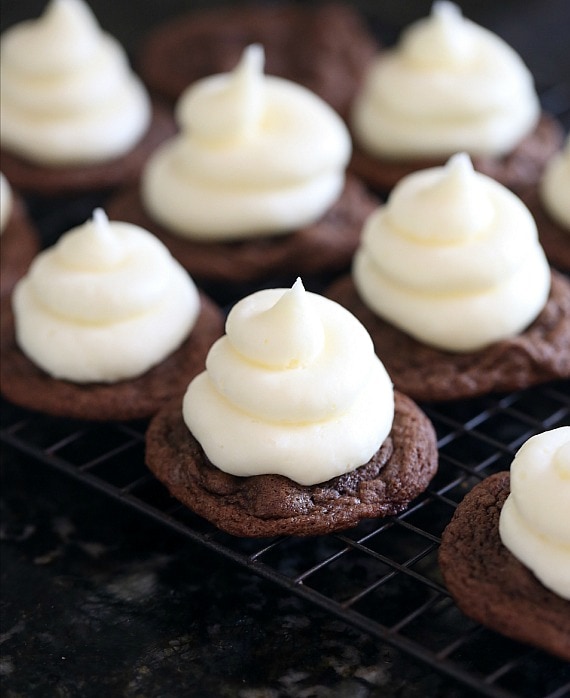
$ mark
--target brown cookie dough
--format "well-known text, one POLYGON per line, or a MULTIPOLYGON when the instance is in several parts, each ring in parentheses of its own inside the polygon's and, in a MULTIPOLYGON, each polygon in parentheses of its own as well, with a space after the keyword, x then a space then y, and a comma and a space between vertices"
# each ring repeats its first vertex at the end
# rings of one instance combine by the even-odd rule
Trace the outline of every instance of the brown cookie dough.
POLYGON ((138 52, 138 72, 152 92, 174 102, 189 85, 202 77, 233 70, 246 46, 256 42, 264 46, 266 56, 265 72, 302 84, 320 96, 342 114, 346 114, 366 68, 379 49, 378 43, 356 10, 347 4, 331 3, 311 6, 289 3, 275 5, 250 3, 236 7, 227 7, 194 11, 168 21, 152 30, 142 43, 138 52))
POLYGON ((455 514, 443 533, 439 555, 439 563, 446 586, 459 607, 465 614, 483 625, 511 638, 543 649, 570 662, 570 603, 545 587, 501 542, 498 526, 501 509, 510 491, 510 476, 508 472, 501 472, 490 476, 476 486, 457 507, 455 514))
POLYGON ((522 200, 531 212, 537 225, 540 242, 551 264, 562 271, 566 272, 570 272, 570 230, 565 230, 556 222, 551 218, 544 208, 540 200, 538 189, 534 187, 521 195, 522 200))
POLYGON ((94 165, 51 167, 34 163, 15 154, 4 148, 0 150, 0 167, 11 185, 22 191, 42 196, 60 196, 113 188, 136 180, 151 152, 162 142, 176 133, 176 127, 173 115, 168 107, 155 103, 153 107, 152 120, 147 132, 134 148, 123 156, 94 165))
POLYGON ((12 191, 12 206, 6 226, 2 233, 0 240, 0 296, 4 296, 10 293, 16 283, 26 272, 31 262, 40 249, 40 240, 32 222, 28 215, 21 197, 12 191))
POLYGON ((172 495, 185 505, 223 530, 234 535, 250 537, 267 537, 281 535, 311 536, 325 534, 355 526, 361 519, 392 515, 404 510, 412 500, 424 491, 437 470, 437 451, 435 435, 431 423, 415 403, 403 395, 396 393, 395 419, 390 435, 369 462, 352 472, 313 486, 303 486, 281 475, 265 475, 238 477, 223 472, 211 464, 183 421, 180 401, 176 401, 157 414, 150 424, 146 438, 146 459, 148 467, 168 488, 172 495))
POLYGON ((290 233, 228 242, 198 242, 170 233, 151 219, 144 209, 137 187, 128 188, 118 193, 107 202, 106 211, 110 219, 131 222, 153 232, 201 286, 212 282, 226 286, 265 282, 280 277, 294 280, 298 276, 315 276, 336 273, 347 269, 360 240, 361 229, 365 220, 379 205, 378 199, 370 195, 362 183, 354 177, 348 176, 342 195, 326 214, 314 224, 290 233))
MULTIPOLYGON (((543 113, 534 131, 523 139, 512 152, 501 158, 472 156, 473 165, 476 170, 491 177, 517 193, 537 184, 548 160, 561 148, 564 138, 563 128, 556 119, 548 114, 543 113)), ((431 158, 404 161, 390 160, 383 160, 370 155, 361 150, 356 142, 349 169, 367 183, 375 190, 383 194, 388 194, 399 180, 415 171, 443 165, 448 158, 437 159, 431 158)))
POLYGON ((333 283, 324 294, 351 311, 364 325, 372 337, 376 352, 384 364, 397 389, 420 401, 438 401, 468 398, 493 392, 510 391, 557 379, 570 378, 570 280, 553 270, 551 292, 546 305, 535 321, 520 335, 493 344, 479 351, 463 353, 451 353, 427 346, 380 318, 362 302, 350 276, 346 276, 333 283))
POLYGON ((201 293, 201 312, 190 335, 174 353, 139 377, 110 384, 101 383, 79 384, 53 378, 33 364, 16 345, 9 301, 5 299, 2 305, 2 353, 0 363, 0 387, 2 395, 10 401, 22 407, 53 415, 88 420, 130 420, 150 417, 174 397, 183 395, 190 380, 204 369, 206 355, 214 341, 223 334, 224 320, 222 311, 210 300, 201 293))

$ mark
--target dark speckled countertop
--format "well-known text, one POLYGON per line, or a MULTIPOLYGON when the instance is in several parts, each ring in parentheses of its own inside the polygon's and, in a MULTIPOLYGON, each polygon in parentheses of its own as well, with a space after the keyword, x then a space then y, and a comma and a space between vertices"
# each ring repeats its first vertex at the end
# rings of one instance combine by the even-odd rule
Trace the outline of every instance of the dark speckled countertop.
MULTIPOLYGON (((320 607, 213 550, 183 536, 89 486, 52 468, 25 450, 3 442, 1 463, 0 526, 1 575, 0 684, 4 698, 406 698, 461 698, 477 694, 390 644, 360 630, 320 607)), ((460 3, 466 15, 498 32, 523 55, 541 88, 565 82, 568 91, 570 78, 570 3, 566 0, 466 0, 460 3)), ((90 0, 101 23, 131 51, 147 27, 184 9, 212 4, 179 0, 90 0)), ((357 3, 386 41, 392 40, 403 25, 428 13, 431 1, 363 2, 357 3)), ((2 29, 23 18, 38 15, 45 0, 1 0, 2 29)), ((38 210, 43 218, 44 241, 49 242, 59 214, 45 205, 38 210)), ((539 413, 531 397, 525 403, 532 418, 539 413)), ((555 90, 546 96, 555 107, 561 93, 555 90)), ((511 422, 493 428, 512 429, 511 422)), ((540 399, 554 403, 551 393, 540 399)))
POLYGON ((3 452, 0 540, 2 548, 2 610, 0 676, 5 698, 56 696, 63 698, 176 698, 183 697, 218 698, 374 698, 378 697, 423 698, 434 695, 448 698, 471 695, 389 647, 376 641, 218 555, 185 540, 71 480, 4 447, 3 452))

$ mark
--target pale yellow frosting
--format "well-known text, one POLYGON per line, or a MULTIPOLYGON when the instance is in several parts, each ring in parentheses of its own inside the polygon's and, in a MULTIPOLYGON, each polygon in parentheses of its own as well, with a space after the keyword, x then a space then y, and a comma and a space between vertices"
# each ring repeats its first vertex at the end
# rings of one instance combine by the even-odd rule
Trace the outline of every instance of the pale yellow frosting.
POLYGON ((0 171, 0 234, 4 231, 11 214, 12 208, 13 197, 11 188, 5 176, 0 171))
POLYGON ((418 171, 401 180, 391 194, 386 205, 376 210, 366 222, 353 265, 354 282, 364 302, 379 315, 425 344, 455 352, 478 350, 492 343, 519 333, 531 323, 544 307, 550 288, 550 270, 543 251, 538 242, 536 226, 530 213, 518 197, 494 180, 474 171, 468 155, 461 153, 452 157, 445 166, 418 171))
POLYGON ((341 194, 351 149, 350 137, 341 119, 325 102, 305 88, 292 82, 263 74, 264 55, 261 46, 253 45, 246 49, 240 62, 233 72, 209 77, 194 84, 180 98, 176 111, 181 132, 157 150, 148 163, 143 174, 142 193, 145 206, 154 219, 176 234, 193 239, 206 240, 230 239, 284 233, 311 223, 321 217, 341 194))
POLYGON ((561 427, 537 435, 529 439, 518 451, 510 469, 510 493, 500 514, 499 529, 502 542, 522 563, 529 567, 541 582, 561 597, 570 600, 570 427, 561 427))
POLYGON ((394 413, 394 400, 392 384, 380 360, 375 356, 370 336, 358 320, 338 304, 319 295, 307 292, 299 279, 291 289, 267 289, 248 296, 233 307, 227 319, 226 335, 214 343, 207 357, 206 370, 190 383, 183 404, 184 420, 212 463, 222 470, 240 476, 272 473, 286 476, 304 485, 315 484, 350 471, 367 462, 378 449, 390 432, 394 413))
POLYGON ((566 141, 564 149, 557 154, 548 162, 540 184, 540 194, 543 205, 546 210, 559 226, 570 233, 570 135, 566 141))
POLYGON ((97 210, 90 221, 64 234, 54 246, 41 252, 33 262, 27 274, 16 286, 13 300, 17 343, 32 361, 53 377, 79 383, 94 382, 113 382, 136 377, 163 360, 181 344, 191 331, 200 311, 198 292, 191 278, 155 236, 133 224, 107 220, 102 210, 97 210))
POLYGON ((531 74, 515 51, 496 35, 462 16, 458 6, 450 2, 434 2, 431 15, 412 24, 404 31, 397 46, 381 53, 369 71, 362 89, 355 101, 352 124, 356 139, 364 150, 375 156, 390 159, 408 159, 424 157, 448 157, 457 151, 466 151, 473 155, 500 156, 509 151, 535 127, 539 117, 540 109, 531 74))
POLYGON ((81 0, 50 0, 42 17, 14 25, 3 34, 0 43, 0 135, 3 146, 31 161, 50 166, 92 164, 123 155, 138 142, 150 123, 150 101, 143 85, 130 69, 125 52, 116 40, 101 30, 88 5, 81 0))

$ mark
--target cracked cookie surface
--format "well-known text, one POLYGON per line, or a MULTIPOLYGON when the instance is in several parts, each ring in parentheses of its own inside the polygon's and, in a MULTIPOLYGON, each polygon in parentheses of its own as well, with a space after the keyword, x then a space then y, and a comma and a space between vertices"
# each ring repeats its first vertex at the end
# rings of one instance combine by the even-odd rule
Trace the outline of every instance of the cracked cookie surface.
POLYGON ((147 431, 146 446, 146 461, 149 468, 168 488, 172 495, 188 507, 226 532, 236 535, 254 537, 285 535, 307 536, 325 534, 355 526, 361 519, 393 515, 405 509, 414 498, 424 491, 437 470, 437 450, 434 430, 429 420, 416 404, 406 396, 396 393, 394 422, 389 436, 369 462, 349 473, 312 486, 303 486, 281 475, 261 475, 249 477, 238 477, 225 473, 211 464, 183 421, 181 404, 177 401, 156 415, 147 431))

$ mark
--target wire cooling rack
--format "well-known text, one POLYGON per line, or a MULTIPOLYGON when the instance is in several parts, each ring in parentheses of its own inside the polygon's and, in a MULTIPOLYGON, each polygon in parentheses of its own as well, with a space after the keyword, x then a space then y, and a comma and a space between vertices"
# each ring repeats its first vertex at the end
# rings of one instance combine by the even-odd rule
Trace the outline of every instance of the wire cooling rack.
POLYGON ((445 590, 437 563, 439 539, 457 504, 475 484, 492 473, 508 469, 517 448, 533 434, 570 423, 570 380, 507 394, 454 403, 422 405, 436 428, 440 458, 439 471, 428 490, 399 516, 362 522, 359 526, 341 534, 309 538, 242 539, 225 534, 177 503, 144 466, 144 434, 147 423, 82 423, 28 412, 2 401, 0 438, 5 444, 96 489, 316 605, 357 628, 393 646, 486 697, 509 698, 559 698, 570 695, 570 666, 558 659, 498 635, 463 616, 445 590))

